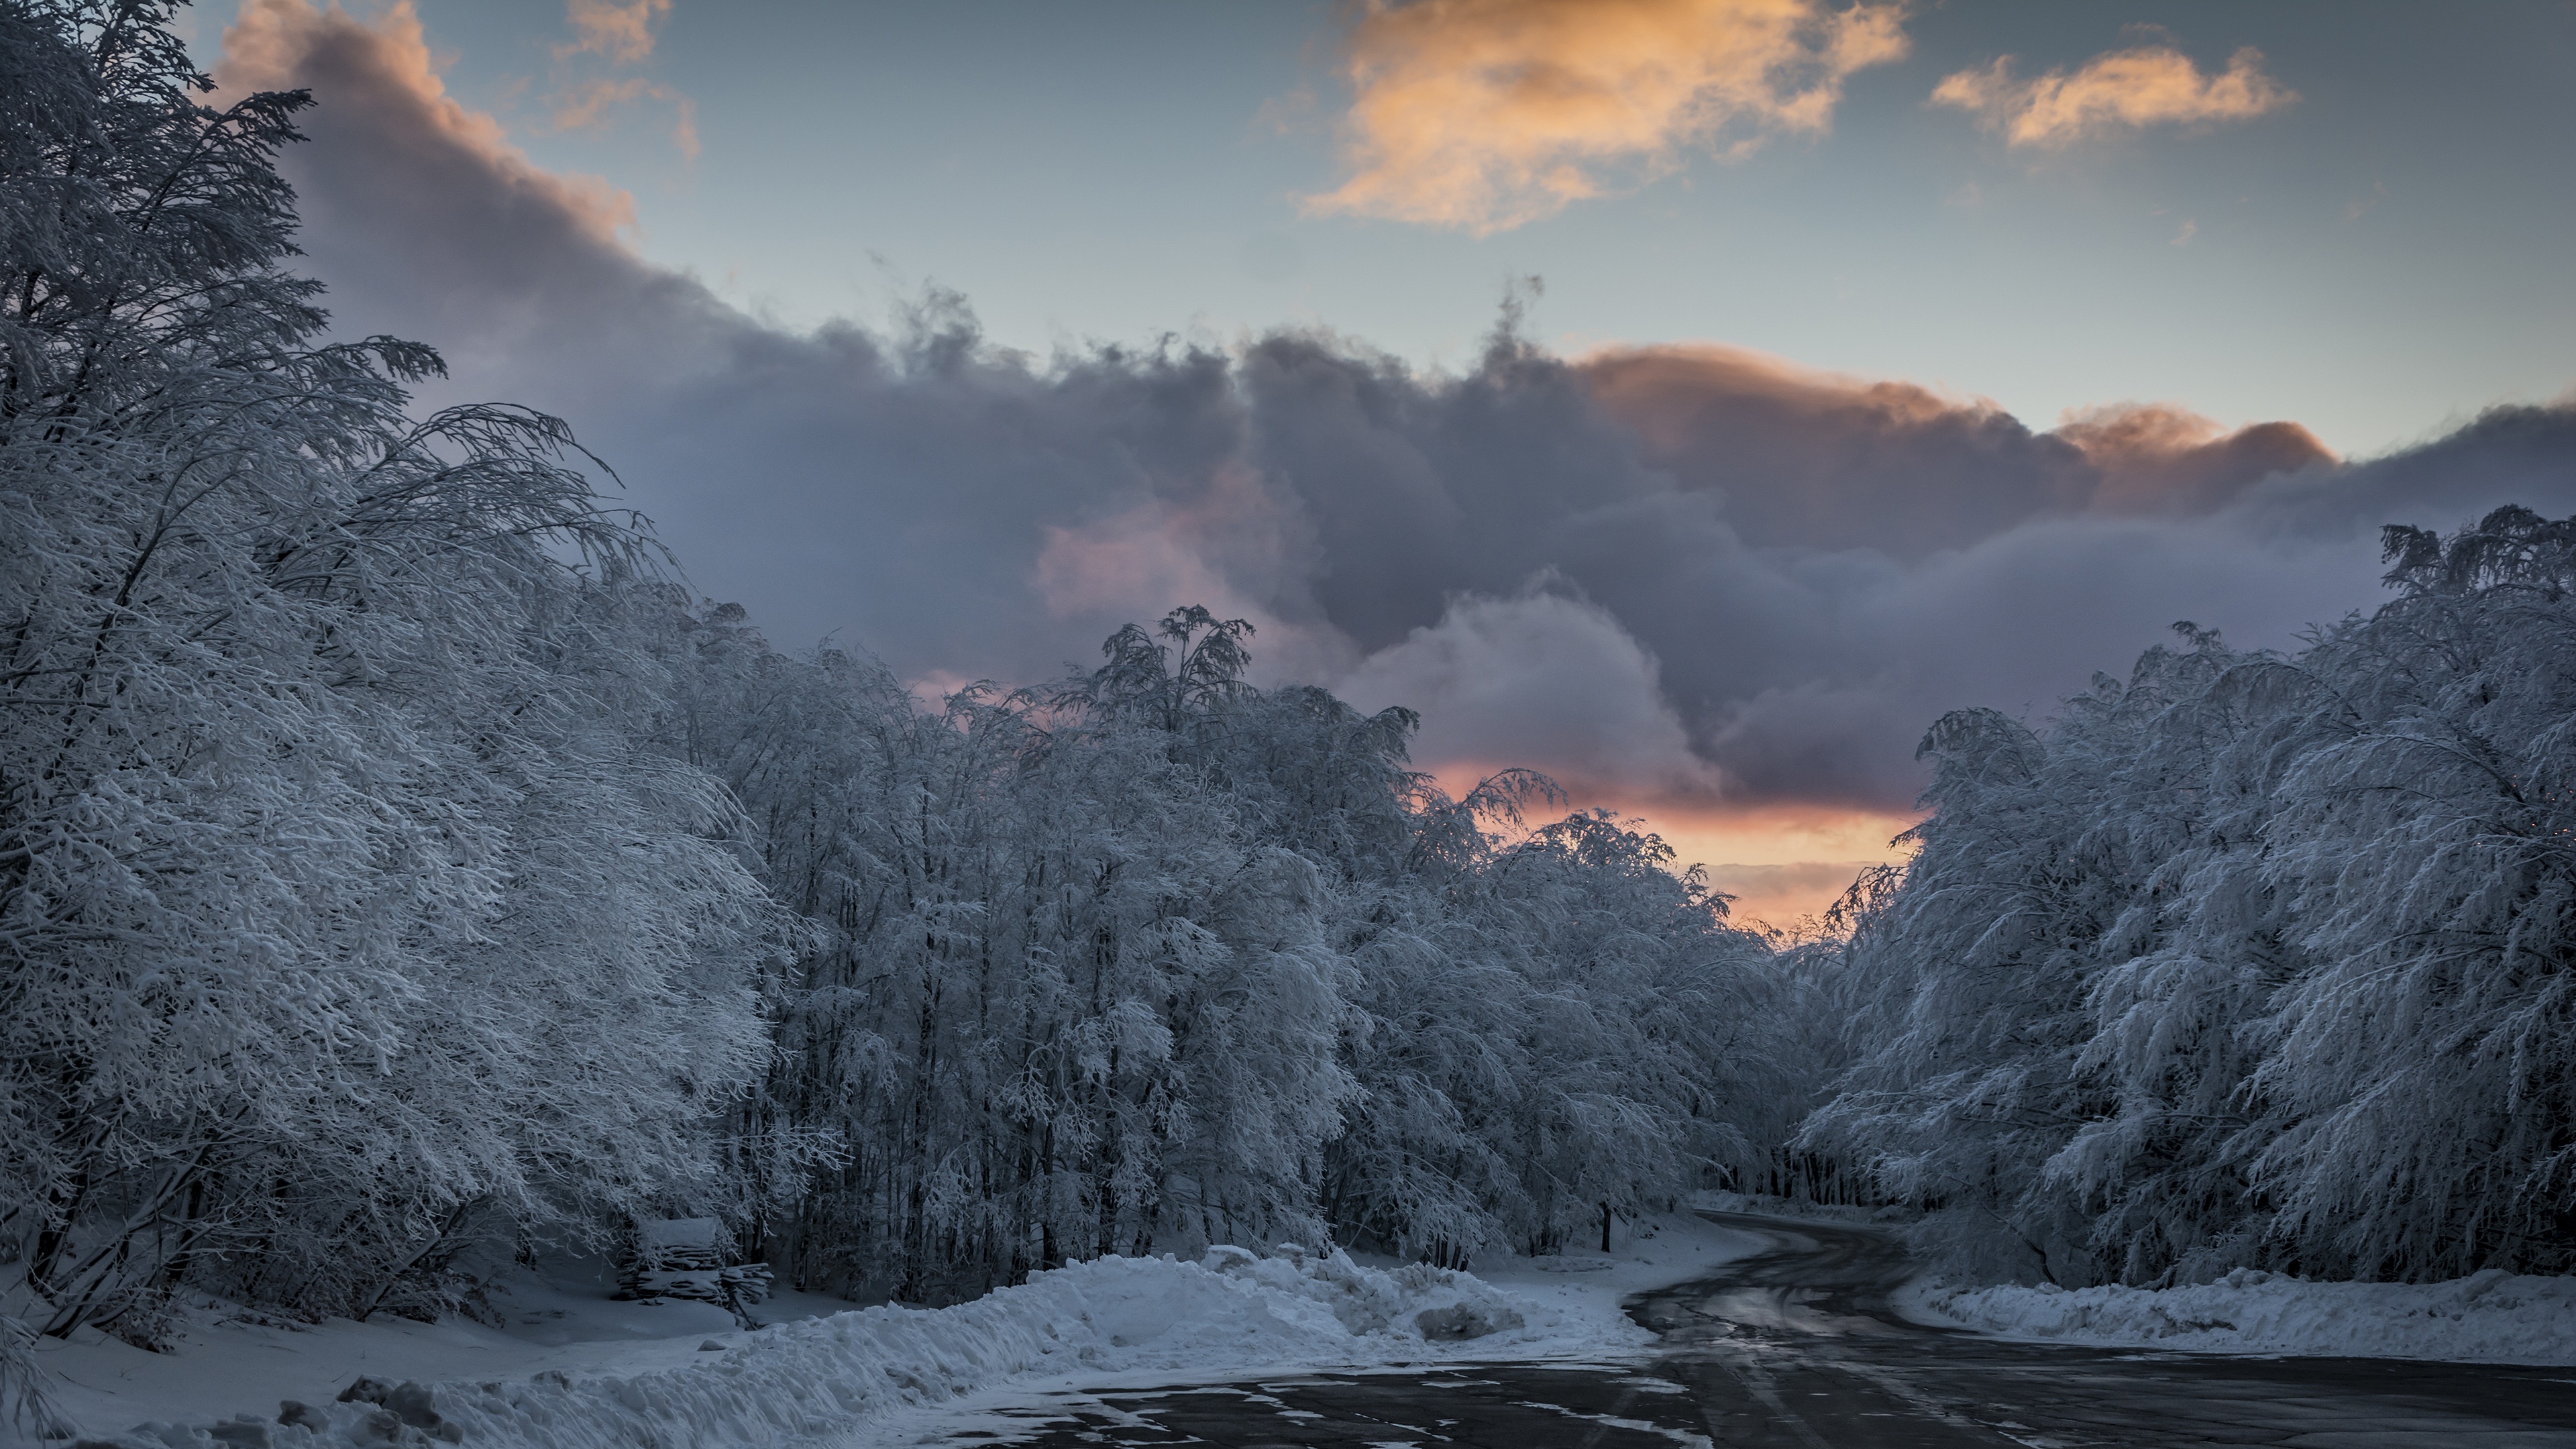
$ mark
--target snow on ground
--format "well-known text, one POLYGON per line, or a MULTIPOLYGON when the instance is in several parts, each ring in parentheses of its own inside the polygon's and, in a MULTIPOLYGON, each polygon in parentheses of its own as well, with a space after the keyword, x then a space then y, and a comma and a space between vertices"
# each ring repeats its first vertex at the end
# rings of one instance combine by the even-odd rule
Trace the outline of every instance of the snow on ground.
MULTIPOLYGON (((1524 1317, 1523 1327, 1465 1341, 1434 1343, 1398 1336, 1355 1341, 1341 1355, 1251 1357, 1220 1354, 1148 1367, 1090 1368, 1068 1375, 1031 1375, 950 1403, 889 1413, 866 1442, 891 1445, 938 1437, 944 1442, 974 1428, 1004 1435, 1027 1426, 1007 1413, 1049 1403, 1061 1410, 1065 1395, 1253 1378, 1301 1368, 1398 1368, 1431 1360, 1618 1360, 1651 1346, 1656 1336, 1631 1321, 1619 1304, 1634 1293, 1689 1280, 1760 1249, 1763 1240, 1683 1213, 1622 1224, 1609 1255, 1576 1244, 1559 1255, 1534 1258, 1500 1252, 1481 1253, 1469 1264, 1474 1278, 1524 1317)), ((1353 1265, 1363 1273, 1419 1273, 1387 1258, 1365 1255, 1353 1265)))
MULTIPOLYGON (((677 1300, 654 1304, 611 1301, 613 1275, 600 1260, 566 1256, 548 1263, 544 1272, 512 1271, 488 1297, 498 1326, 458 1317, 427 1324, 387 1315, 362 1323, 341 1319, 314 1326, 201 1298, 183 1299, 170 1334, 173 1352, 152 1353, 88 1329, 68 1343, 40 1339, 34 1355, 57 1409, 92 1432, 150 1421, 223 1419, 245 1411, 273 1417, 281 1400, 328 1402, 360 1375, 393 1379, 473 1379, 616 1364, 635 1368, 658 1361, 682 1362, 709 1335, 731 1335, 739 1327, 721 1307, 677 1300)), ((852 1306, 820 1295, 784 1293, 758 1309, 764 1320, 811 1316, 852 1306)), ((0 1445, 13 1444, 11 1426, 0 1422, 0 1445)))
POLYGON ((2065 1290, 2053 1287, 1966 1287, 1927 1279, 1899 1293, 1896 1306, 1923 1321, 1968 1327, 2013 1338, 2232 1353, 2403 1358, 2487 1363, 2576 1364, 2576 1278, 2515 1276, 2495 1269, 2454 1281, 2423 1285, 2314 1282, 2242 1268, 2213 1283, 2151 1291, 2117 1286, 2065 1290))
POLYGON ((1545 1350, 1552 1354, 1632 1352, 1653 1342, 1656 1336, 1631 1321, 1619 1305, 1624 1298, 1645 1290, 1687 1281, 1766 1247, 1763 1239, 1686 1214, 1644 1218, 1616 1235, 1614 1253, 1602 1254, 1585 1245, 1571 1245, 1559 1256, 1480 1255, 1470 1265, 1480 1278, 1524 1298, 1552 1307, 1561 1316, 1561 1326, 1545 1350))
POLYGON ((879 1432, 1003 1392, 1456 1358, 1584 1357, 1631 1352, 1652 1339, 1617 1310, 1621 1295, 1683 1278, 1752 1249, 1756 1240, 1690 1219, 1642 1223, 1617 1254, 1494 1262, 1483 1277, 1415 1265, 1379 1267, 1284 1247, 1268 1256, 1219 1247, 1201 1261, 1107 1258, 1033 1276, 1029 1283, 940 1311, 882 1305, 740 1331, 722 1311, 694 1304, 611 1304, 594 1283, 557 1280, 513 1282, 504 1329, 469 1323, 333 1323, 310 1329, 201 1317, 174 1354, 152 1355, 94 1335, 38 1350, 62 1410, 93 1438, 138 1449, 265 1445, 288 1449, 456 1441, 487 1449, 568 1449, 660 1443, 706 1449, 819 1441, 881 1442, 879 1432), (360 1375, 405 1389, 376 1402, 335 1400, 360 1375))

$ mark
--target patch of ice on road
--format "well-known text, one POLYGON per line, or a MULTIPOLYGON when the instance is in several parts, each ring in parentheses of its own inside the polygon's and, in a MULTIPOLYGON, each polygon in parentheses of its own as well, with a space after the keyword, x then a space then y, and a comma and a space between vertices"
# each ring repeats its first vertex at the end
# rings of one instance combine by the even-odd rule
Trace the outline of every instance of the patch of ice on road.
POLYGON ((2516 1364, 2576 1364, 2576 1278, 2519 1276, 2494 1269, 2458 1280, 2424 1285, 2318 1282, 2240 1268, 2214 1283, 2156 1290, 2112 1286, 2067 1290, 2051 1287, 1965 1286, 1932 1280, 1898 1294, 1897 1305, 1912 1316, 2024 1339, 2236 1353, 2397 1358, 2516 1364))

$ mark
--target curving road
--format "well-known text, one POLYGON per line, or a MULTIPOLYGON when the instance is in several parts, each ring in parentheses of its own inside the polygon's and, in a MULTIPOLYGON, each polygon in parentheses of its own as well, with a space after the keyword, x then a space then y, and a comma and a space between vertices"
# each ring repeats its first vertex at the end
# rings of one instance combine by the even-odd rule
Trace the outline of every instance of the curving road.
POLYGON ((2576 1449, 2576 1370, 2370 1360, 2233 1358, 2017 1344, 1908 1323, 1887 1302, 1912 1269, 1888 1236, 1859 1227, 1713 1213, 1710 1220, 1762 1236, 1771 1246, 1709 1278, 1637 1296, 1627 1310, 1662 1336, 1661 1351, 1626 1365, 1450 1364, 1418 1373, 1332 1374, 1174 1390, 1074 1395, 1026 1411, 1003 1442, 1061 1449, 1100 1445, 1331 1446, 1354 1449, 1455 1445, 1487 1449, 1674 1449, 1674 1445, 1758 1449, 2052 1449, 2280 1446, 2319 1449, 2576 1449))

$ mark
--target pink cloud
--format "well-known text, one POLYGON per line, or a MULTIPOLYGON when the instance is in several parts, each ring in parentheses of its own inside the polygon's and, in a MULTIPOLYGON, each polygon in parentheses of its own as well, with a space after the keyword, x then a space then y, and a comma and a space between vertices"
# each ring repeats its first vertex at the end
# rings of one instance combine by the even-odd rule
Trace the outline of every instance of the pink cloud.
POLYGON ((702 149, 695 125, 695 109, 693 100, 662 84, 640 77, 596 78, 569 87, 550 97, 552 125, 559 131, 605 128, 619 110, 639 100, 650 99, 671 105, 674 116, 672 141, 683 156, 694 161, 702 149))

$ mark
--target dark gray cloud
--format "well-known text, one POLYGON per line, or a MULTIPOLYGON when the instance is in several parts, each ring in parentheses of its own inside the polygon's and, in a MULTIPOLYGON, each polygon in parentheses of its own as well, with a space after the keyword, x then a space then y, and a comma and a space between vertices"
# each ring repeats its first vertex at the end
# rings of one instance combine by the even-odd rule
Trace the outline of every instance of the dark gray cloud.
POLYGON ((1637 430, 1649 458, 1683 489, 1723 495, 1729 524, 1750 543, 1831 548, 1868 547, 1904 558, 1968 545, 2029 519, 2078 513, 2165 515, 2197 513, 2221 506, 2266 477, 2332 463, 2332 454, 2296 423, 2269 423, 2229 432, 2171 403, 2099 409, 2047 433, 2036 433, 1985 399, 1952 399, 1912 383, 1840 377, 1743 350, 1704 345, 1610 350, 1582 367, 1601 406, 1637 430))
POLYGON ((448 352, 458 395, 510 397, 565 415, 616 467, 705 592, 744 602, 782 643, 838 633, 913 677, 1034 679, 1085 657, 1116 624, 1191 601, 1255 619, 1265 673, 1333 682, 1362 703, 1424 707, 1427 758, 1541 765, 1627 800, 1904 808, 1917 786, 1911 746, 1941 710, 1973 703, 2036 712, 2190 617, 2250 642, 2287 643, 2300 626, 2374 601, 2376 525, 2397 520, 2448 525, 2500 500, 2576 513, 2576 412, 2501 411, 2412 452, 2342 464, 2292 424, 2225 432, 2170 405, 2111 409, 2038 432, 1989 405, 1904 384, 1837 378, 1724 348, 1621 350, 1569 361, 1502 333, 1474 371, 1430 376, 1332 335, 1277 333, 1237 351, 1101 348, 1039 361, 984 345, 963 302, 933 293, 894 325, 788 333, 724 306, 692 279, 649 267, 619 242, 616 194, 534 170, 485 121, 447 102, 404 12, 375 28, 289 0, 257 0, 228 40, 228 86, 310 85, 321 102, 289 166, 304 196, 308 247, 346 330, 413 335, 448 352))

